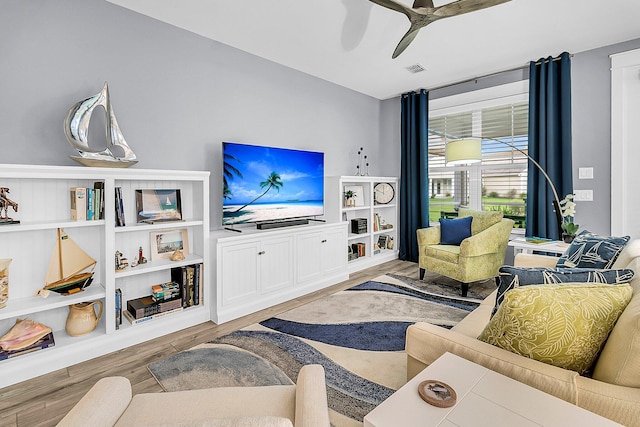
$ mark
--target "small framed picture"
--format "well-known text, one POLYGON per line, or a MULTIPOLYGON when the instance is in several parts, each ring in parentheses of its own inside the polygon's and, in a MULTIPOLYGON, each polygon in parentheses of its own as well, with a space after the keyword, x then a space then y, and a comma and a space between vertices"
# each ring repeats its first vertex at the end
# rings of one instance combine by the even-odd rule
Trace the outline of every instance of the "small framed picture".
POLYGON ((136 199, 137 223, 152 223, 168 221, 182 221, 181 202, 180 189, 140 189, 136 191, 136 199))
POLYGON ((175 230, 169 230, 155 231, 150 233, 151 260, 164 259, 169 259, 176 250, 182 250, 183 254, 185 255, 189 254, 188 235, 188 229, 179 229, 175 230))
POLYGON ((355 195, 353 197, 354 202, 354 206, 358 207, 359 206, 365 206, 364 187, 360 185, 345 185, 344 189, 344 193, 351 192, 355 195))

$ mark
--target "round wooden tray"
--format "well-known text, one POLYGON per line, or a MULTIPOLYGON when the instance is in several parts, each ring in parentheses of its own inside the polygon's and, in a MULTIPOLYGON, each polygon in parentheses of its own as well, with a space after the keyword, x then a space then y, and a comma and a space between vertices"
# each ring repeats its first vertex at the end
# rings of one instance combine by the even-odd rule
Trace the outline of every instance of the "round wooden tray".
POLYGON ((447 384, 437 380, 427 380, 420 383, 418 387, 418 391, 421 398, 428 403, 437 407, 446 408, 456 405, 457 397, 455 390, 447 384))

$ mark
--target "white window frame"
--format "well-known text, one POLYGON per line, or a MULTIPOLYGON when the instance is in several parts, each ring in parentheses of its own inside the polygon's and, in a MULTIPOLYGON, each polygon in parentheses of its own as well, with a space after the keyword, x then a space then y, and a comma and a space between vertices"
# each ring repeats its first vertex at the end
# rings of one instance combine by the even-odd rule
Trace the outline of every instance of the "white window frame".
MULTIPOLYGON (((449 115, 521 102, 528 101, 529 80, 520 81, 478 90, 435 99, 429 101, 429 119, 445 115, 449 115)), ((482 169, 488 169, 493 168, 503 170, 512 169, 503 165, 487 165, 471 164, 473 165, 459 166, 429 167, 429 172, 439 173, 444 172, 469 171, 469 208, 476 210, 482 210, 482 169)), ((514 232, 524 234, 524 229, 514 229, 514 232)), ((521 167, 513 167, 513 171, 522 171, 521 167)))

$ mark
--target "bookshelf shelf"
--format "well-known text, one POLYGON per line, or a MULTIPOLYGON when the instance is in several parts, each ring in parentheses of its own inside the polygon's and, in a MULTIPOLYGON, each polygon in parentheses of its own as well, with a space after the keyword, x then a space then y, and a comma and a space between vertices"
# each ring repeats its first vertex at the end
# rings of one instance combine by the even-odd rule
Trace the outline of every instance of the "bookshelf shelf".
POLYGON ((202 171, 185 171, 22 165, 0 165, 0 186, 10 188, 10 198, 19 204, 19 212, 8 214, 21 223, 0 226, 0 258, 12 258, 9 270, 9 300, 5 308, 0 309, 0 336, 7 332, 18 319, 28 318, 49 326, 54 332, 55 346, 0 361, 0 387, 4 387, 209 320, 211 294, 208 274, 209 252, 209 173, 202 171), (132 327, 124 320, 121 328, 116 329, 116 289, 121 289, 124 308, 128 300, 151 294, 151 285, 170 281, 172 267, 203 263, 203 299, 201 305, 132 327), (34 295, 42 287, 53 248, 57 228, 63 228, 76 244, 97 261, 92 284, 82 292, 67 297, 52 292, 47 299, 34 295), (181 189, 183 221, 152 224, 136 224, 135 189, 181 189), (98 182, 104 189, 104 220, 71 220, 70 189, 74 187, 92 188, 98 182), (150 235, 156 231, 186 229, 190 249, 184 260, 175 262, 168 259, 151 260, 150 235), (83 337, 69 337, 64 330, 70 304, 102 300, 104 311, 96 329, 83 337), (141 246, 148 263, 115 272, 115 252, 120 251, 132 263, 141 246), (115 187, 121 190, 126 226, 116 228, 115 187))

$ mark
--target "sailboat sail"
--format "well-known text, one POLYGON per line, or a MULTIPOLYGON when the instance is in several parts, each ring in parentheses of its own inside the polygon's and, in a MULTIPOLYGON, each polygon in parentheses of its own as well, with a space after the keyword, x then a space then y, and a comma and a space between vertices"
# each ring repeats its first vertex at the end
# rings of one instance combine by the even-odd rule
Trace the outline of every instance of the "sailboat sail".
POLYGON ((55 244, 45 279, 45 289, 51 290, 62 293, 68 292, 72 289, 81 289, 89 285, 97 261, 90 256, 79 247, 62 229, 58 229, 56 245, 55 244), (92 270, 88 272, 82 272, 88 269, 92 270))

